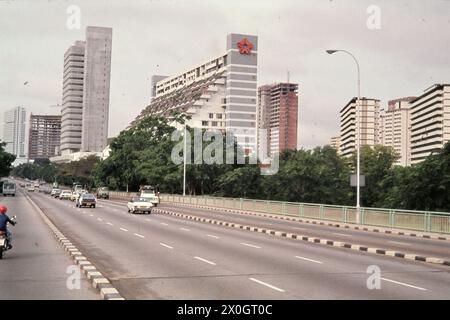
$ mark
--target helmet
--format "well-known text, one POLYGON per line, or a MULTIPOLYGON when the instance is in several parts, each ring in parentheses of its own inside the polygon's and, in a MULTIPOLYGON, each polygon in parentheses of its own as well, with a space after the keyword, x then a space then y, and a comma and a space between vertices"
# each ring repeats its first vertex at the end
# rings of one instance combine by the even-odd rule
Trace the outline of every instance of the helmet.
POLYGON ((6 214, 7 210, 7 207, 3 205, 0 205, 0 214, 6 214))

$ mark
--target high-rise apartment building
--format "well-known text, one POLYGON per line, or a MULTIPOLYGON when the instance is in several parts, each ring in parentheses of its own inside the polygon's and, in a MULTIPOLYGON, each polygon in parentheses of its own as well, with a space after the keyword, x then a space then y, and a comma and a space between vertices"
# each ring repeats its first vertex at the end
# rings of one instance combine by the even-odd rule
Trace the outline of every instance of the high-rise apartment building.
MULTIPOLYGON (((360 105, 360 112, 359 120, 361 137, 360 138, 360 146, 366 145, 373 146, 379 143, 379 132, 380 100, 377 99, 361 98, 360 105)), ((356 150, 357 128, 357 122, 356 124, 357 115, 356 108, 357 98, 355 97, 350 100, 340 111, 340 146, 339 153, 345 157, 350 157, 356 150)))
POLYGON ((82 139, 81 150, 84 152, 102 152, 107 145, 109 114, 110 81, 111 63, 112 39, 112 29, 110 28, 88 26, 86 30, 86 48, 85 50, 83 104, 82 125, 82 139))
POLYGON ((331 147, 339 152, 340 146, 340 136, 333 136, 335 137, 331 137, 330 144, 331 147))
POLYGON ((435 84, 424 91, 424 93, 411 101, 410 113, 411 129, 411 165, 422 161, 431 154, 440 151, 444 144, 450 141, 450 84, 435 84))
POLYGON ((152 77, 152 101, 131 124, 132 126, 141 119, 149 115, 160 115, 169 117, 175 111, 191 116, 188 125, 193 127, 216 130, 232 130, 238 142, 248 154, 256 148, 257 61, 258 45, 258 36, 238 34, 229 34, 227 38, 226 51, 212 59, 188 69, 173 76, 160 76, 152 77))
POLYGON ((410 165, 410 102, 416 97, 407 97, 388 101, 388 108, 380 117, 379 143, 385 146, 389 146, 393 148, 399 157, 396 162, 397 165, 405 166, 410 165))
POLYGON ((112 28, 87 26, 86 31, 86 41, 78 41, 66 51, 64 62, 64 74, 61 137, 61 154, 65 156, 77 152, 102 152, 106 145, 108 130, 110 84, 112 38, 112 28))
POLYGON ((45 158, 48 159, 57 155, 56 150, 60 148, 61 126, 61 115, 35 115, 31 114, 30 118, 29 139, 28 155, 30 160, 41 159, 45 158))
POLYGON ((25 108, 19 106, 12 109, 8 110, 4 113, 4 129, 3 140, 6 144, 5 149, 6 152, 16 155, 17 160, 26 160, 27 157, 26 152, 26 131, 27 113, 25 108))
POLYGON ((267 129, 267 137, 258 135, 258 141, 259 149, 267 140, 268 154, 274 154, 289 149, 295 150, 297 148, 298 104, 298 84, 288 83, 278 83, 270 85, 265 85, 258 88, 258 104, 257 129, 267 129))

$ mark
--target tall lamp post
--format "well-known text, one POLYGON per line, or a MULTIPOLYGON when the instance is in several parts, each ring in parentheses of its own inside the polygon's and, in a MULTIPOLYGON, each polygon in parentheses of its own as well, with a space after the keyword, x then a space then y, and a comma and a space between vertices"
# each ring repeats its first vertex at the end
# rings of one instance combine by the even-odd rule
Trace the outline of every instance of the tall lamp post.
POLYGON ((356 223, 360 224, 360 132, 361 134, 360 127, 360 86, 360 67, 358 62, 356 58, 353 54, 348 51, 339 49, 337 50, 325 50, 329 54, 333 54, 337 52, 342 52, 347 54, 351 56, 355 63, 357 68, 357 96, 358 96, 356 105, 357 121, 356 119, 357 131, 356 145, 357 157, 357 161, 356 184, 357 191, 356 210, 356 223))

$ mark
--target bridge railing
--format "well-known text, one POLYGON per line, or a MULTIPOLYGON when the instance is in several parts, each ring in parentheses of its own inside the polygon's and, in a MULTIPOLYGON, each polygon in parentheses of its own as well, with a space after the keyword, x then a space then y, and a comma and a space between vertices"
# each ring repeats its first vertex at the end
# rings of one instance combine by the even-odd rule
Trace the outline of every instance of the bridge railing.
MULTIPOLYGON (((160 198, 161 202, 167 202, 209 206, 213 207, 251 211, 262 213, 283 215, 355 224, 356 222, 356 207, 306 203, 286 202, 278 201, 204 196, 186 196, 170 194, 162 194, 160 198)), ((429 211, 420 211, 396 209, 374 208, 360 207, 360 224, 362 225, 404 229, 450 234, 450 213, 429 211)), ((128 199, 137 193, 115 192, 110 193, 112 198, 128 199)))

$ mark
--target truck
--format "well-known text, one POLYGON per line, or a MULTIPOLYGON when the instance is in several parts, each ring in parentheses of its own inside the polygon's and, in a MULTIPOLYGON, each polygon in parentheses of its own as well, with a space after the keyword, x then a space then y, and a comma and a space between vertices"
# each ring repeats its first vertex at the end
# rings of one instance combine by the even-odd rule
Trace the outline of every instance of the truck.
POLYGON ((141 185, 139 191, 139 196, 142 198, 146 198, 150 200, 150 201, 153 205, 155 208, 159 203, 159 191, 158 193, 156 187, 149 185, 141 185))
POLYGON ((109 199, 109 189, 106 187, 101 187, 97 189, 97 198, 100 199, 100 198, 105 199, 109 199))
POLYGON ((2 192, 3 196, 15 196, 16 192, 16 186, 14 182, 8 181, 4 181, 4 182, 2 186, 2 192))

